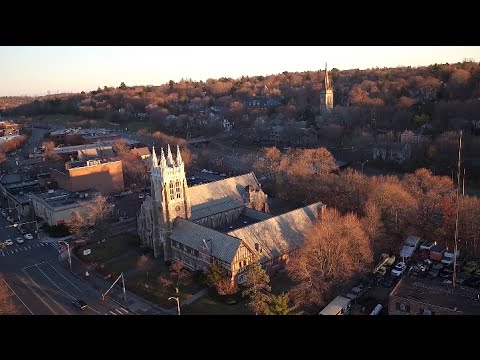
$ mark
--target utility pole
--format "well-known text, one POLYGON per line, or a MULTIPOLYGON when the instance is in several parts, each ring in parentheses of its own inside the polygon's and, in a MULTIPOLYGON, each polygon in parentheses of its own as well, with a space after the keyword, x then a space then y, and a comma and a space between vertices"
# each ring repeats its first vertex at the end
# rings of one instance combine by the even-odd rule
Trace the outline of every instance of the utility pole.
POLYGON ((456 201, 456 211, 455 228, 454 251, 454 263, 452 283, 454 290, 456 286, 456 264, 457 260, 458 238, 458 233, 459 211, 459 206, 460 184, 460 179, 461 159, 462 137, 462 131, 460 131, 460 134, 458 152, 457 184, 456 201))
POLYGON ((124 302, 126 302, 127 301, 125 285, 124 280, 123 271, 120 275, 114 282, 111 286, 106 292, 101 294, 102 301, 105 301, 106 296, 117 282, 121 279, 122 279, 122 283, 123 291, 124 302))
POLYGON ((462 188, 463 186, 462 193, 463 197, 465 194, 465 167, 463 170, 463 184, 462 188))

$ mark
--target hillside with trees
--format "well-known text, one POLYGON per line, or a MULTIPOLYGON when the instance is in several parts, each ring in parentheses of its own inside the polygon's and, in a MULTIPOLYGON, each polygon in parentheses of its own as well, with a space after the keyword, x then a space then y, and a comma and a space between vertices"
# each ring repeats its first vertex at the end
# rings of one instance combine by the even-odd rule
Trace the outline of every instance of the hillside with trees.
POLYGON ((478 173, 480 145, 480 64, 471 60, 453 64, 435 64, 430 66, 339 70, 334 68, 330 73, 334 89, 334 110, 321 113, 319 95, 325 75, 323 71, 287 72, 265 76, 243 76, 237 79, 225 78, 196 81, 189 79, 173 80, 161 85, 131 86, 121 83, 119 87, 106 87, 78 94, 63 94, 32 98, 0 97, 0 106, 4 115, 19 115, 39 117, 52 114, 68 115, 99 121, 121 128, 145 129, 150 132, 158 131, 181 138, 228 133, 240 142, 264 145, 292 146, 306 148, 327 147, 335 156, 350 160, 363 160, 370 157, 375 148, 386 156, 376 158, 370 165, 390 166, 394 170, 410 171, 427 166, 437 173, 449 175, 455 164, 455 137, 453 132, 464 130, 464 158, 467 171, 472 174, 478 173), (416 139, 407 146, 400 139, 416 139), (398 156, 406 158, 400 162, 394 159, 398 156), (345 152, 349 148, 356 151, 345 152))

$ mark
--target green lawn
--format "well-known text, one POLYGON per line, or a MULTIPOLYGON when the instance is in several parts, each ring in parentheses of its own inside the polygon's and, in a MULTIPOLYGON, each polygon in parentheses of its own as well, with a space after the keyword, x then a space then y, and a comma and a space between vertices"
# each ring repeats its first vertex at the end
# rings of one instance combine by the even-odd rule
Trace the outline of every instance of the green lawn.
MULTIPOLYGON (((175 295, 174 290, 170 287, 165 287, 158 282, 158 277, 168 273, 168 268, 162 259, 155 259, 151 258, 150 267, 145 271, 141 271, 137 268, 137 264, 141 251, 137 253, 132 251, 131 255, 106 263, 104 271, 108 273, 112 273, 116 276, 123 271, 126 280, 127 286, 131 291, 152 301, 166 308, 171 308, 175 306, 175 303, 167 298, 175 295)), ((192 295, 201 290, 202 286, 191 279, 186 285, 180 285, 179 290, 180 302, 184 301, 192 295)))
MULTIPOLYGON (((142 293, 139 295, 147 295, 149 299, 164 307, 169 308, 174 307, 175 303, 167 299, 170 297, 175 296, 175 291, 170 287, 162 286, 157 279, 163 273, 157 269, 145 273, 137 274, 129 278, 127 276, 127 282, 134 285, 135 288, 142 293)), ((179 292, 180 302, 183 302, 195 293, 201 290, 201 286, 193 281, 190 281, 188 284, 179 286, 179 292)))
POLYGON ((196 301, 191 304, 183 306, 181 310, 182 314, 189 315, 254 315, 248 308, 245 300, 232 305, 226 304, 207 295, 206 295, 196 300, 196 301))
POLYGON ((88 244, 79 248, 77 251, 77 255, 83 260, 89 262, 93 262, 104 261, 112 258, 118 256, 127 251, 131 248, 139 248, 139 241, 138 237, 126 234, 118 236, 114 237, 104 242, 105 243, 88 244), (91 255, 83 255, 83 250, 91 248, 91 255))

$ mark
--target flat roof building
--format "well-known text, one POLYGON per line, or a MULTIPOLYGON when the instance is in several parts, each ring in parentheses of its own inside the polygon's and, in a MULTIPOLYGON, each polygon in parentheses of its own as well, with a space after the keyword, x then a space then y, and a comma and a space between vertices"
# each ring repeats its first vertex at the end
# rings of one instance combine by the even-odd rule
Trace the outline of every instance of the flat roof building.
POLYGON ((65 170, 51 169, 51 173, 53 180, 57 183, 60 188, 74 192, 92 189, 105 193, 119 192, 124 190, 124 183, 122 162, 119 160, 105 160, 72 161, 65 163, 65 170))
POLYGON ((93 190, 89 190, 78 192, 72 192, 64 190, 49 190, 48 192, 32 194, 31 198, 35 214, 46 222, 51 226, 62 224, 68 224, 70 221, 72 213, 76 211, 81 214, 87 212, 87 207, 86 206, 90 199, 97 195, 99 193, 93 190))
POLYGON ((433 280, 412 276, 404 276, 391 292, 389 298, 388 315, 480 315, 480 290, 465 287, 457 285, 455 290, 451 284, 445 284, 433 280))

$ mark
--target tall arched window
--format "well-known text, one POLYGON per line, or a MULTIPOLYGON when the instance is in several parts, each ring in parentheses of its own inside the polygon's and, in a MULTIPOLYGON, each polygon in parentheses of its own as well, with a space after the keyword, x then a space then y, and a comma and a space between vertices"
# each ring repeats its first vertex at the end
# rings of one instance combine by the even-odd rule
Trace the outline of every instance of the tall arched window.
POLYGON ((178 178, 175 183, 175 186, 176 198, 179 199, 181 198, 181 190, 180 181, 178 178))
POLYGON ((170 181, 169 185, 170 193, 170 200, 174 200, 175 198, 175 194, 174 185, 173 181, 170 181))

